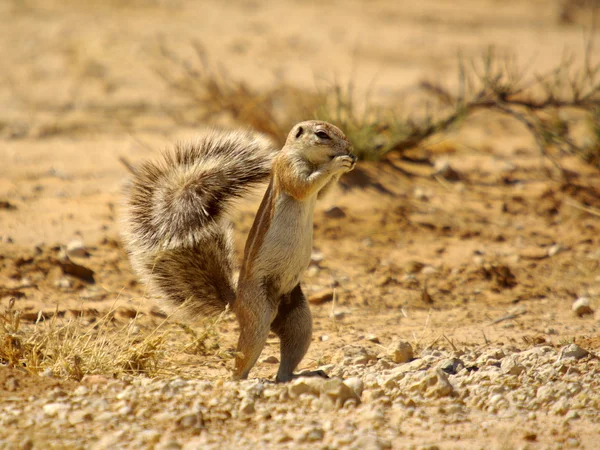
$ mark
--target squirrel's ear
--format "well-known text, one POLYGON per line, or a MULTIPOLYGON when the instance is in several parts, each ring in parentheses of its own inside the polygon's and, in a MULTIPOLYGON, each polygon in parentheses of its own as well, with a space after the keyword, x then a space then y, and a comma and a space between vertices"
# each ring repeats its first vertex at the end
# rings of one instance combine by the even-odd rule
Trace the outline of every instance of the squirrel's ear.
POLYGON ((295 136, 296 138, 296 139, 300 137, 303 134, 303 130, 304 131, 302 126, 299 126, 295 136))

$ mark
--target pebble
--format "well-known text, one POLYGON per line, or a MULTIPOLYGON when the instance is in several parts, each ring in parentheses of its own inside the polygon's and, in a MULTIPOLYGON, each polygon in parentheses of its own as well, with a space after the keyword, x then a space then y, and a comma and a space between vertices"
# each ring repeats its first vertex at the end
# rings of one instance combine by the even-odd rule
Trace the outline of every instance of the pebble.
POLYGON ((86 375, 82 378, 81 382, 82 384, 87 385, 104 384, 108 383, 108 379, 104 376, 100 375, 86 375))
POLYGON ((75 425, 83 422, 92 420, 93 416, 92 412, 87 410, 77 410, 79 411, 74 411, 68 415, 68 421, 71 425, 75 425))
POLYGON ((465 366, 462 360, 458 358, 451 358, 441 362, 440 369, 446 373, 450 375, 455 375, 461 370, 465 368, 465 366))
POLYGON ((349 400, 354 400, 358 403, 360 402, 360 398, 354 390, 338 378, 334 378, 325 381, 321 387, 321 399, 325 399, 325 402, 339 409, 349 400))
POLYGON ((425 275, 431 275, 437 273, 438 271, 435 267, 428 265, 427 265, 422 268, 421 273, 425 275))
POLYGON ((268 364, 277 364, 279 363, 279 359, 276 357, 272 355, 263 359, 262 362, 268 364))
POLYGON ((43 406, 43 410, 46 416, 50 417, 54 417, 62 413, 66 413, 70 409, 70 405, 66 403, 54 402, 56 403, 49 403, 43 406))
POLYGON ((577 360, 585 357, 589 355, 588 351, 579 347, 579 346, 575 344, 571 344, 562 348, 561 349, 559 355, 559 360, 571 359, 575 359, 577 360))
POLYGON ((349 313, 349 311, 347 310, 343 310, 337 309, 333 311, 332 311, 330 315, 333 318, 337 320, 343 320, 349 313))
POLYGON ((54 377, 54 373, 53 369, 49 367, 40 373, 40 376, 50 378, 54 377))
POLYGON ((137 438, 141 445, 140 446, 153 444, 159 441, 161 434, 158 430, 152 429, 148 430, 143 430, 139 432, 137 438))
POLYGON ((160 442, 155 446, 155 450, 179 450, 183 447, 182 446, 177 440, 170 438, 160 442))
POLYGON ((409 342, 402 341, 398 341, 393 344, 391 348, 390 355, 391 359, 396 363, 405 363, 410 361, 414 358, 414 353, 412 347, 409 342))
POLYGON ((574 301, 571 308, 575 315, 582 317, 586 315, 590 315, 594 312, 590 305, 590 299, 586 297, 581 297, 574 301))
POLYGON ((370 334, 366 336, 365 335, 365 339, 371 342, 376 343, 380 343, 380 340, 378 336, 374 334, 370 334))
POLYGON ((105 411, 100 413, 94 418, 98 421, 103 422, 107 422, 115 418, 115 415, 112 413, 108 411, 105 411))
POLYGON ((125 405, 118 409, 117 414, 124 417, 130 415, 133 411, 131 407, 127 405, 125 405))
POLYGON ((299 377, 292 381, 289 385, 288 390, 290 397, 296 398, 303 394, 319 395, 321 391, 322 386, 325 382, 325 378, 315 377, 299 377))
POLYGON ((203 416, 201 412, 195 413, 189 413, 183 414, 176 419, 175 423, 178 428, 185 429, 200 428, 204 426, 203 416))
POLYGON ((423 188, 417 187, 414 190, 414 195, 416 199, 423 201, 427 201, 428 199, 428 197, 423 188))
POLYGON ((364 389, 364 384, 363 382, 360 378, 356 377, 351 377, 351 378, 344 380, 344 384, 348 386, 355 393, 358 398, 360 398, 364 389))
POLYGON ((408 386, 408 390, 429 397, 439 398, 449 396, 454 393, 454 389, 447 376, 441 369, 430 369, 428 372, 424 373, 421 379, 408 386))
MULTIPOLYGON (((416 436, 432 432, 436 423, 466 424, 479 414, 490 415, 489 430, 495 430, 497 419, 508 420, 513 417, 523 421, 523 433, 530 433, 532 424, 549 416, 565 427, 591 426, 589 417, 596 417, 600 402, 600 365, 595 358, 582 359, 589 353, 574 343, 558 349, 549 345, 529 346, 522 351, 514 346, 487 346, 455 352, 433 348, 416 351, 411 361, 402 363, 391 362, 387 352, 379 361, 368 345, 373 345, 357 336, 355 340, 366 345, 350 344, 342 347, 336 356, 337 361, 322 367, 330 374, 343 374, 344 378, 299 377, 288 383, 271 383, 254 379, 238 382, 221 379, 210 381, 194 379, 155 379, 133 376, 118 380, 97 375, 87 375, 79 385, 51 387, 42 397, 31 396, 26 403, 17 404, 10 396, 18 394, 5 390, 0 418, 0 428, 26 430, 42 421, 53 430, 67 430, 75 436, 101 429, 98 441, 90 443, 90 448, 257 448, 280 447, 386 449, 413 430, 416 436)), ((538 432, 536 439, 542 446, 549 437, 538 432)), ((414 448, 431 448, 419 442, 414 448)), ((56 378, 43 383, 61 383, 56 378)), ((54 443, 60 438, 48 437, 54 443)))
POLYGON ((550 409, 551 412, 557 415, 564 416, 570 409, 569 403, 567 399, 563 396, 559 401, 554 404, 550 409))
POLYGON ((255 408, 255 404, 254 400, 248 397, 244 397, 246 398, 243 398, 240 404, 239 409, 240 414, 245 415, 251 415, 255 413, 256 412, 255 408))
POLYGON ((559 253, 559 252, 563 250, 562 246, 560 244, 557 244, 550 246, 548 250, 548 256, 552 257, 559 253))
POLYGON ((448 161, 443 160, 439 160, 435 162, 435 166, 436 170, 435 174, 442 177, 448 181, 458 181, 462 178, 460 174, 453 168, 451 166, 448 161))
POLYGON ((308 298, 309 303, 317 305, 325 303, 333 300, 334 294, 332 289, 327 288, 310 295, 308 298))
POLYGON ((323 261, 325 256, 324 255, 322 252, 317 251, 313 251, 311 255, 311 263, 313 264, 317 264, 323 261))
POLYGON ((68 243, 66 247, 66 252, 69 257, 74 257, 85 258, 90 256, 89 252, 85 247, 82 240, 76 239, 68 243))
POLYGON ((371 361, 376 361, 377 357, 374 352, 366 348, 354 344, 350 344, 343 347, 337 351, 333 358, 334 362, 347 366, 352 365, 365 365, 371 361))
POLYGON ((73 287, 73 282, 69 279, 65 277, 62 277, 57 280, 54 282, 55 287, 62 289, 69 289, 73 287))
POLYGON ((518 376, 525 371, 525 367, 517 362, 517 358, 513 355, 510 356, 503 359, 501 363, 501 369, 505 374, 518 376))

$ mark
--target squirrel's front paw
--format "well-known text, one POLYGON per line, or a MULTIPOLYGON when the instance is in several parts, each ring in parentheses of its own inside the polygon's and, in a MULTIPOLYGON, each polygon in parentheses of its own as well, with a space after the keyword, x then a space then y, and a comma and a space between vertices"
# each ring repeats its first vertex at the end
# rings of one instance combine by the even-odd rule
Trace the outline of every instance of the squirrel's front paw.
POLYGON ((346 172, 350 171, 355 167, 357 159, 352 153, 347 155, 342 155, 334 157, 331 161, 332 171, 337 172, 346 172))

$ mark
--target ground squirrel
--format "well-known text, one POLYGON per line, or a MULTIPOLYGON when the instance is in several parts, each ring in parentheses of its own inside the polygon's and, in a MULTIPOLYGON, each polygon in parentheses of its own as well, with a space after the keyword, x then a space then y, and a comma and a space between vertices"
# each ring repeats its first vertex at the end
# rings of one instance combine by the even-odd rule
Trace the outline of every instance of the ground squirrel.
POLYGON ((237 316, 240 329, 233 379, 245 379, 256 362, 271 330, 280 337, 280 365, 276 378, 279 382, 290 380, 309 347, 312 331, 312 316, 299 283, 303 272, 309 266, 312 248, 313 213, 316 200, 344 173, 353 169, 356 162, 350 142, 337 127, 322 121, 307 121, 298 124, 292 129, 283 148, 279 152, 262 136, 250 133, 212 131, 194 143, 177 146, 174 152, 165 154, 161 163, 146 162, 135 168, 126 188, 123 221, 123 238, 134 268, 149 285, 169 303, 182 309, 188 317, 217 314, 229 305, 237 316), (227 214, 233 200, 271 176, 269 184, 247 239, 237 287, 233 277, 234 257, 232 247, 231 224, 227 214))

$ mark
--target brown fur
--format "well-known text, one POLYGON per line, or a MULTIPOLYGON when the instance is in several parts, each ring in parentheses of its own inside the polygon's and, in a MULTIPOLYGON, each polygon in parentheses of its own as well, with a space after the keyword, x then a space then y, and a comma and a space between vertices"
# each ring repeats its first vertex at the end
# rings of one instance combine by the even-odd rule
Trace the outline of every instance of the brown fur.
POLYGON ((351 145, 340 130, 324 122, 309 121, 298 124, 291 131, 284 147, 275 158, 269 187, 257 214, 246 244, 244 260, 239 280, 234 310, 238 316, 241 331, 238 349, 234 377, 245 378, 258 357, 266 341, 270 329, 281 338, 281 362, 277 377, 277 381, 287 381, 293 377, 293 372, 309 347, 312 331, 312 320, 309 308, 299 284, 303 273, 310 261, 312 246, 313 210, 319 192, 342 174, 354 168, 355 158, 351 154, 351 145), (330 139, 318 139, 317 134, 323 132, 330 139))
POLYGON ((350 153, 352 146, 340 130, 326 122, 308 121, 296 125, 290 133, 283 149, 273 158, 273 149, 265 140, 248 133, 210 133, 194 144, 179 145, 172 154, 167 152, 162 163, 145 163, 135 169, 126 194, 124 222, 124 239, 134 267, 147 282, 170 303, 194 315, 215 314, 231 304, 240 324, 240 333, 234 378, 246 378, 261 352, 271 329, 281 339, 281 360, 277 381, 288 381, 309 347, 312 330, 311 314, 299 283, 303 272, 309 263, 312 246, 313 211, 317 197, 354 166, 356 158, 350 153), (226 213, 232 200, 242 195, 250 188, 265 179, 270 174, 270 182, 247 239, 237 290, 233 281, 233 256, 229 223, 226 213))
POLYGON ((125 188, 122 223, 122 237, 134 268, 143 279, 167 304, 180 310, 182 316, 190 317, 219 314, 235 297, 235 284, 233 278, 234 258, 231 231, 227 213, 233 201, 268 179, 275 150, 270 141, 259 135, 248 132, 228 132, 212 130, 202 135, 196 141, 178 144, 172 152, 166 152, 158 162, 147 161, 135 168, 125 188))

